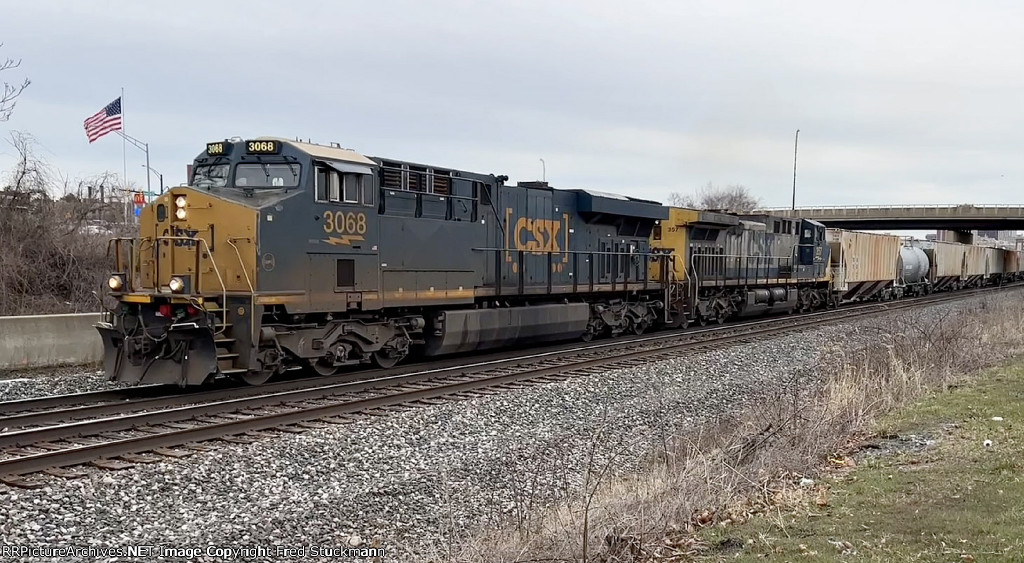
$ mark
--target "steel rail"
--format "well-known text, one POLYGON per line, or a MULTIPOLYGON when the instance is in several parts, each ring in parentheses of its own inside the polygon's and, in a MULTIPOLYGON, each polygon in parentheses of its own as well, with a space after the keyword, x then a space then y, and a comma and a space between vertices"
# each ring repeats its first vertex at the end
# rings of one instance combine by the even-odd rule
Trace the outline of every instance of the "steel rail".
MULTIPOLYGON (((348 383, 354 378, 383 373, 399 375, 417 375, 421 373, 441 374, 450 369, 476 368, 542 358, 550 356, 613 348, 683 338, 688 340, 731 330, 794 322, 792 317, 776 317, 718 326, 685 332, 681 331, 579 345, 569 348, 558 346, 553 350, 467 363, 456 363, 449 367, 420 371, 405 369, 396 374, 394 370, 373 370, 318 378, 284 381, 262 386, 226 386, 215 389, 177 393, 152 397, 148 396, 132 400, 131 394, 122 398, 123 389, 116 392, 97 392, 44 398, 38 403, 47 404, 46 399, 58 400, 58 405, 68 401, 76 402, 88 397, 107 398, 109 393, 110 400, 99 404, 82 404, 54 411, 38 411, 18 412, 0 417, 0 447, 4 446, 4 437, 13 434, 8 429, 24 428, 32 425, 49 424, 135 411, 161 409, 203 402, 211 403, 249 397, 268 397, 277 392, 329 390, 348 383)), ((844 310, 809 313, 797 318, 802 321, 817 316, 841 319, 865 308, 878 308, 884 304, 872 303, 844 310)), ((146 395, 158 393, 168 386, 148 386, 146 395)), ((32 399, 12 404, 37 404, 32 399)), ((1 408, 13 403, 0 403, 1 408)))
MULTIPOLYGON (((49 451, 0 460, 0 474, 21 475, 60 466, 74 465, 101 458, 228 436, 341 414, 351 413, 428 398, 442 397, 462 392, 498 388, 509 383, 568 377, 577 372, 595 368, 614 369, 638 362, 646 362, 676 355, 681 351, 718 348, 802 330, 814 326, 842 321, 851 315, 837 317, 833 315, 801 320, 780 326, 772 326, 701 341, 678 342, 653 349, 639 349, 614 355, 575 359, 562 356, 544 360, 549 364, 539 367, 522 366, 521 359, 492 362, 487 370, 475 374, 457 373, 466 366, 391 376, 331 386, 342 396, 323 395, 323 388, 277 393, 258 398, 244 398, 202 405, 59 426, 4 435, 4 445, 16 445, 30 436, 29 444, 47 443, 49 451), (90 436, 125 430, 146 432, 143 436, 115 438, 106 443, 90 444, 73 443, 75 439, 83 435, 79 430, 91 425, 92 429, 84 435, 90 436), (184 420, 203 425, 192 428, 175 428, 163 431, 152 426, 184 420), (487 373, 509 368, 492 364, 518 364, 522 371, 492 375, 487 373), (194 419, 198 417, 223 415, 250 417, 227 421, 194 419), (333 401, 326 405, 305 406, 295 403, 312 399, 333 401), (71 447, 58 449, 50 440, 73 442, 71 447), (262 408, 284 408, 284 412, 268 413, 252 412, 262 408), (376 396, 360 398, 350 396, 358 392, 373 392, 376 396), (429 385, 409 390, 395 389, 409 384, 429 385), (442 377, 441 372, 453 372, 442 377)), ((856 317, 874 316, 921 304, 916 301, 888 303, 884 307, 861 311, 856 317)))
MULTIPOLYGON (((0 447, 4 446, 4 437, 15 433, 7 430, 36 425, 42 425, 134 411, 162 409, 204 402, 215 404, 231 404, 227 399, 271 397, 280 392, 297 392, 330 390, 351 383, 353 378, 363 378, 356 380, 383 381, 388 379, 372 379, 373 374, 385 373, 401 376, 412 376, 427 373, 442 375, 451 370, 474 368, 540 359, 545 357, 612 348, 618 349, 648 343, 678 339, 690 340, 742 328, 799 323, 815 317, 827 317, 838 321, 864 310, 891 310, 895 306, 904 307, 921 305, 928 302, 951 300, 949 296, 941 294, 893 302, 860 304, 837 311, 833 310, 803 314, 799 317, 776 317, 688 331, 674 331, 660 334, 612 340, 571 347, 556 346, 551 350, 507 357, 509 352, 500 353, 497 359, 465 363, 461 359, 449 366, 417 371, 418 365, 408 366, 397 374, 392 370, 371 370, 336 376, 284 381, 258 387, 242 386, 224 386, 216 389, 184 392, 153 397, 147 395, 158 393, 167 386, 143 386, 143 398, 131 400, 131 395, 123 396, 129 389, 57 396, 0 404, 0 408, 15 404, 46 404, 50 401, 79 401, 90 396, 99 398, 110 397, 109 402, 93 405, 80 405, 55 411, 38 411, 22 412, 0 417, 0 447)), ((968 291, 955 297, 966 297, 975 293, 968 291)))

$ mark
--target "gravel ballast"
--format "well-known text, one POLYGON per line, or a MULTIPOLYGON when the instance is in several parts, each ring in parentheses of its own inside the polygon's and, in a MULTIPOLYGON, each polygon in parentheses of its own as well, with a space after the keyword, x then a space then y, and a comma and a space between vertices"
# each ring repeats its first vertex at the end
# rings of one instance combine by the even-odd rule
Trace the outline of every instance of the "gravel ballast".
MULTIPOLYGON (((0 485, 0 533, 8 546, 104 546, 152 545, 172 548, 269 547, 268 560, 310 560, 295 554, 280 556, 273 547, 383 545, 387 561, 412 561, 410 553, 440 552, 467 530, 523 514, 530 508, 526 497, 549 501, 578 490, 590 457, 613 461, 619 472, 638 466, 667 433, 707 422, 771 386, 812 368, 826 350, 855 349, 878 334, 871 327, 886 321, 868 320, 811 330, 755 344, 692 355, 683 358, 472 399, 422 407, 295 434, 286 433, 251 444, 214 443, 218 451, 116 471, 87 469, 87 478, 72 480, 43 476, 43 489, 25 490, 0 485)), ((924 323, 935 322, 950 310, 977 302, 980 298, 896 314, 924 323)), ((10 384, 0 384, 0 400, 12 400, 10 384)), ((1016 290, 989 300, 1021 298, 1016 290)), ((38 560, 68 561, 75 557, 43 557, 38 560)), ((205 560, 172 555, 163 560, 205 560)))
POLYGON ((92 366, 70 366, 55 368, 34 368, 30 370, 0 370, 0 401, 13 401, 55 395, 71 394, 122 388, 128 386, 123 383, 108 381, 101 371, 92 366))

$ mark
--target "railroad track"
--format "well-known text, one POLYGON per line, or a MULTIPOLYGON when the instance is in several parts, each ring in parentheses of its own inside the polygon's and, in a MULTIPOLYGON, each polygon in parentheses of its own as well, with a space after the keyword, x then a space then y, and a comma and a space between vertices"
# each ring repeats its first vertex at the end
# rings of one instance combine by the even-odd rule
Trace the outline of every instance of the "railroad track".
MULTIPOLYGON (((668 331, 652 335, 623 337, 586 344, 565 344, 532 349, 524 356, 522 350, 503 351, 482 356, 413 364, 389 370, 376 369, 355 371, 342 375, 286 380, 255 387, 222 381, 211 387, 185 390, 171 385, 133 387, 76 394, 50 396, 0 403, 0 436, 8 431, 75 421, 109 415, 168 408, 235 398, 252 397, 296 390, 331 388, 339 383, 382 377, 388 375, 417 374, 443 367, 458 369, 484 366, 505 360, 524 361, 554 353, 568 354, 605 349, 621 350, 636 346, 657 347, 659 343, 686 340, 717 338, 728 332, 749 330, 749 328, 792 324, 792 317, 775 317, 687 331, 668 331)), ((797 319, 826 316, 837 319, 859 314, 861 310, 890 309, 894 305, 872 303, 848 307, 838 311, 824 311, 803 316, 797 319)), ((911 299, 896 303, 902 307, 922 304, 911 299)), ((924 299, 930 301, 940 300, 932 296, 924 299)))
POLYGON ((353 417, 490 394, 525 385, 548 382, 677 357, 685 354, 743 344, 813 327, 943 301, 958 300, 996 289, 985 289, 948 296, 929 296, 895 302, 861 305, 833 311, 720 326, 703 330, 597 342, 570 348, 412 372, 311 385, 302 381, 255 388, 231 388, 181 395, 147 397, 46 411, 25 412, 0 417, 0 480, 13 485, 31 487, 35 482, 22 476, 40 472, 72 477, 83 473, 59 468, 87 463, 112 469, 187 455, 212 448, 199 442, 216 439, 234 442, 252 442, 267 436, 267 431, 294 432, 350 421, 353 417))

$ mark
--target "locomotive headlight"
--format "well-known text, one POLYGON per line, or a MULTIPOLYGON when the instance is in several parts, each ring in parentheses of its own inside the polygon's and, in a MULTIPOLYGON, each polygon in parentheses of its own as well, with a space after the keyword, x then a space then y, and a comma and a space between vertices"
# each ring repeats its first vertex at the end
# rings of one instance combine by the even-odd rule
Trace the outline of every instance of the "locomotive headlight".
POLYGON ((175 204, 177 208, 185 208, 186 206, 187 201, 185 196, 183 195, 178 195, 175 200, 175 204))
POLYGON ((114 291, 119 291, 123 286, 123 278, 119 275, 112 275, 108 280, 107 284, 110 289, 114 291))
POLYGON ((183 220, 186 218, 187 214, 186 209, 182 207, 180 207, 176 209, 175 213, 175 217, 179 220, 183 220))
POLYGON ((168 286, 171 291, 175 293, 179 293, 183 291, 185 285, 183 280, 179 277, 172 277, 169 281, 168 286))

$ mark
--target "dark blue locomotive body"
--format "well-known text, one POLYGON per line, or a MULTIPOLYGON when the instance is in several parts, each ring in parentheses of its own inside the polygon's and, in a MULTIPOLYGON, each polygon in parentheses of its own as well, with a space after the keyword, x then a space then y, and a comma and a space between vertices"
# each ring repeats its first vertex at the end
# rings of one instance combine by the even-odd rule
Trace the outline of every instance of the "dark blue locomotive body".
POLYGON ((382 308, 419 307, 425 314, 424 351, 428 354, 444 354, 504 345, 519 340, 544 341, 628 330, 641 331, 655 322, 661 301, 649 299, 659 286, 648 278, 649 238, 656 221, 667 217, 667 210, 658 203, 582 190, 556 190, 541 182, 505 186, 504 178, 379 159, 381 257, 380 264, 382 308))
POLYGON ((668 286, 652 280, 651 261, 668 262, 664 254, 651 255, 649 238, 656 222, 667 217, 667 209, 658 203, 582 190, 555 190, 543 183, 506 186, 504 177, 365 156, 351 150, 273 138, 213 142, 195 159, 191 186, 173 188, 144 210, 138 238, 118 242, 118 298, 124 305, 102 328, 113 378, 134 382, 198 384, 219 372, 257 384, 287 367, 306 364, 327 375, 348 365, 371 362, 387 368, 415 350, 435 355, 489 348, 524 340, 543 341, 643 331, 659 320, 668 286))

